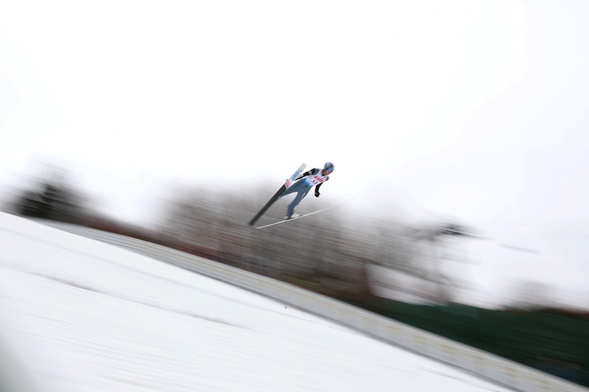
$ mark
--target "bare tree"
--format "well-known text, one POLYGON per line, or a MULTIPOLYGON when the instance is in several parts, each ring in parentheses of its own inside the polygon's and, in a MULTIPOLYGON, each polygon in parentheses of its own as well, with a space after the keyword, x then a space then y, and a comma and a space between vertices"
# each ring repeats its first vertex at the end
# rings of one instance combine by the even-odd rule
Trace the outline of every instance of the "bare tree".
POLYGON ((53 220, 75 223, 82 222, 94 215, 89 206, 88 199, 83 193, 72 186, 67 180, 65 174, 56 177, 45 179, 38 182, 30 189, 23 191, 14 200, 10 209, 15 213, 23 216, 53 220))

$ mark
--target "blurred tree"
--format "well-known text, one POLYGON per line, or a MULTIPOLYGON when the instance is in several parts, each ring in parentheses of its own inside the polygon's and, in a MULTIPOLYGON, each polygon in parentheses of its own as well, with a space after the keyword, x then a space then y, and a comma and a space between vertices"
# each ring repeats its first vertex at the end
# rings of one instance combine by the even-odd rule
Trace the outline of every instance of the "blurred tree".
MULTIPOLYGON (((265 195, 272 195, 273 187, 261 187, 245 194, 234 189, 205 188, 200 187, 176 192, 166 216, 166 232, 181 247, 188 251, 248 270, 281 279, 288 278, 318 286, 334 288, 349 292, 366 286, 366 267, 373 264, 409 273, 434 283, 438 297, 444 301, 448 299, 447 280, 441 273, 439 263, 441 258, 437 249, 442 237, 468 236, 470 232, 465 227, 452 223, 416 227, 406 230, 403 225, 390 219, 359 216, 330 212, 261 230, 252 229, 246 223, 259 207, 265 203, 265 195)), ((287 200, 280 200, 263 217, 268 221, 281 220, 287 200)), ((319 199, 301 206, 303 212, 324 208, 323 200, 319 199)))
MULTIPOLYGON (((235 190, 185 189, 177 192, 174 199, 170 200, 165 225, 167 234, 188 251, 207 256, 213 255, 216 260, 277 278, 291 277, 319 285, 327 280, 335 287, 334 281, 349 282, 340 286, 352 287, 351 283, 363 280, 365 275, 363 269, 372 250, 371 244, 363 244, 364 236, 357 234, 362 228, 349 224, 339 215, 324 214, 262 230, 254 230, 246 224, 251 216, 266 200, 258 195, 272 195, 272 187, 257 189, 247 195, 235 190)), ((281 219, 287 200, 281 200, 264 217, 269 221, 281 219)), ((314 200, 316 210, 324 207, 322 200, 314 200)))
POLYGON ((87 199, 81 192, 74 189, 64 181, 57 181, 45 180, 37 184, 35 189, 25 191, 18 195, 13 203, 13 211, 17 214, 24 216, 75 223, 85 220, 92 214, 88 206, 87 199))

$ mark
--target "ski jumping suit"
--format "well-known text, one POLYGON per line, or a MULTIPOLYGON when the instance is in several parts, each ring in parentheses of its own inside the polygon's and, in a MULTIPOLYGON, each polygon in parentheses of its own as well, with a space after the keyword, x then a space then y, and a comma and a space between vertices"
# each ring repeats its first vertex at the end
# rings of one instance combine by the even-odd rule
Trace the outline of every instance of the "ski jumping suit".
POLYGON ((283 192, 279 199, 289 194, 296 193, 294 200, 288 205, 287 212, 287 217, 290 218, 293 214, 296 207, 302 200, 313 186, 316 186, 316 196, 318 196, 319 189, 325 181, 329 180, 329 176, 322 175, 322 169, 314 168, 302 174, 302 176, 293 184, 283 192))

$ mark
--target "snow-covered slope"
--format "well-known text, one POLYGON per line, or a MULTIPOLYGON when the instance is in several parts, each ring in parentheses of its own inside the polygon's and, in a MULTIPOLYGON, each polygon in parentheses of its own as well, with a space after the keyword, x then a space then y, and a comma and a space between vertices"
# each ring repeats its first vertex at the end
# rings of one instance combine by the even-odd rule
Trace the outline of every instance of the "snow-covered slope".
POLYGON ((21 366, 42 391, 166 391, 503 391, 507 390, 468 374, 391 346, 319 318, 258 295, 140 255, 0 212, 0 336, 16 356, 21 366))

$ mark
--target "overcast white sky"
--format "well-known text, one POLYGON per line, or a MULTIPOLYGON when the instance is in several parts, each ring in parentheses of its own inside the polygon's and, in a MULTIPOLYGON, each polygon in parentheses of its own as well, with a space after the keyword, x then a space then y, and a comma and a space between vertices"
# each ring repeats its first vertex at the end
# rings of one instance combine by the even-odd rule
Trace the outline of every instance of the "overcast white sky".
POLYGON ((302 162, 315 167, 328 160, 337 165, 329 185, 322 192, 325 198, 342 199, 359 193, 359 209, 392 201, 471 222, 488 220, 530 223, 589 219, 587 133, 589 101, 589 3, 585 1, 321 1, 142 1, 123 0, 94 2, 13 0, 0 2, 0 184, 13 185, 25 175, 33 175, 45 161, 56 162, 73 170, 75 179, 104 203, 105 207, 131 220, 141 214, 137 196, 164 192, 160 181, 181 180, 187 183, 218 179, 248 191, 259 182, 280 182, 302 162))

